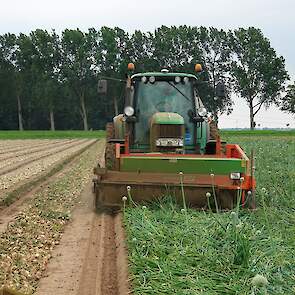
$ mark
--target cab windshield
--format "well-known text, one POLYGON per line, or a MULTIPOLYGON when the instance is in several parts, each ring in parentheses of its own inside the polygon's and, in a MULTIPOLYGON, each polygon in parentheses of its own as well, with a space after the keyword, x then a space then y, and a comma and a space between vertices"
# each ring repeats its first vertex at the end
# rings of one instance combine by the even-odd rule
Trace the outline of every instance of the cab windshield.
POLYGON ((153 114, 157 112, 170 112, 177 113, 184 118, 185 124, 186 134, 190 134, 191 136, 186 137, 186 144, 192 144, 193 126, 189 121, 188 110, 193 109, 193 89, 192 84, 189 80, 187 83, 175 83, 172 81, 157 81, 154 83, 144 83, 140 81, 137 84, 135 88, 135 102, 136 112, 139 119, 135 126, 135 134, 136 132, 135 144, 149 144, 149 138, 150 120, 153 114))

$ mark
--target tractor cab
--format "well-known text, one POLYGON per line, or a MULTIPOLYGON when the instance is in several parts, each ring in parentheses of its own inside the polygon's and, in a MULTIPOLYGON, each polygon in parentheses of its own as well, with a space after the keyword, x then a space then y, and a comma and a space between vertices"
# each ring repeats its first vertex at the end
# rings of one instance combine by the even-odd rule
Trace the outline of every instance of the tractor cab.
POLYGON ((208 139, 207 116, 207 112, 201 100, 197 94, 196 87, 197 80, 195 75, 180 73, 170 73, 166 71, 155 72, 135 74, 130 78, 129 87, 127 82, 127 91, 124 112, 124 116, 132 134, 130 145, 131 150, 138 152, 192 153, 203 153, 208 139))
MULTIPOLYGON (((214 195, 215 208, 232 209, 239 201, 243 205, 252 206, 255 186, 255 180, 253 174, 253 156, 251 161, 237 144, 226 144, 221 141, 218 133, 214 140, 210 140, 213 125, 207 116, 207 112, 198 94, 198 88, 201 82, 197 76, 186 73, 170 73, 165 70, 160 72, 139 73, 127 76, 125 103, 124 111, 107 124, 106 131, 105 166, 93 169, 96 176, 94 183, 95 200, 97 208, 119 208, 122 204, 122 197, 128 195, 130 200, 132 195, 132 202, 149 201, 166 195, 173 196, 177 202, 184 203, 200 208, 206 208, 211 205, 213 199, 208 197, 214 195)), ((216 88, 216 96, 224 95, 224 86, 220 84, 216 88)), ((106 83, 99 82, 98 89, 103 92, 106 88, 106 83)), ((129 63, 128 68, 129 72, 134 71, 134 65, 129 63)), ((202 68, 198 63, 195 67, 196 72, 200 72, 202 68)))

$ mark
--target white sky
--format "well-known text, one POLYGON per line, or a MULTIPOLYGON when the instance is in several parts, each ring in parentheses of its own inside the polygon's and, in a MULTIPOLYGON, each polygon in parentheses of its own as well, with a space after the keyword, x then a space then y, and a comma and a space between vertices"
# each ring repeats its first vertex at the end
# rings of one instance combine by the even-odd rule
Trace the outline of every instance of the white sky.
MULTIPOLYGON (((252 26, 261 28, 279 54, 284 56, 286 60, 286 66, 293 81, 295 77, 295 19, 294 15, 295 7, 295 0, 209 0, 205 1, 191 0, 183 0, 179 1, 171 0, 126 1, 112 0, 102 1, 96 0, 9 0, 0 0, 0 34, 9 32, 14 33, 27 33, 37 28, 49 30, 53 28, 60 32, 66 28, 79 28, 86 31, 89 27, 117 26, 132 33, 136 29, 151 31, 162 25, 169 25, 213 26, 225 29, 252 26)), ((284 127, 287 122, 295 129, 295 118, 272 107, 268 110, 262 110, 258 113, 256 121, 263 127, 284 127)), ((230 116, 222 116, 220 120, 220 127, 245 127, 249 126, 248 109, 243 100, 236 97, 234 111, 230 116)))

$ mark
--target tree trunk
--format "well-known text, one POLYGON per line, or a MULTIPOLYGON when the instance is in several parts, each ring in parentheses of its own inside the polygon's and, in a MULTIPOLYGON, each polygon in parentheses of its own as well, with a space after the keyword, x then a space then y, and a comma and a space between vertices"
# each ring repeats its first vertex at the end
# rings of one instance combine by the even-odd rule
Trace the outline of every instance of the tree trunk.
POLYGON ((119 114, 118 109, 118 105, 116 97, 114 95, 113 99, 114 107, 115 116, 117 116, 119 114))
POLYGON ((53 109, 50 109, 50 121, 51 131, 55 131, 55 124, 54 117, 54 113, 53 109))
POLYGON ((254 111, 253 102, 252 99, 249 104, 250 112, 250 129, 253 130, 255 129, 254 115, 254 111))
POLYGON ((24 130, 23 128, 23 124, 22 113, 21 102, 20 95, 17 95, 18 112, 18 119, 19 131, 23 131, 24 130))
POLYGON ((218 116, 218 112, 214 112, 213 114, 213 118, 217 128, 218 125, 219 117, 218 116))
POLYGON ((81 112, 83 121, 84 131, 88 131, 88 122, 86 109, 85 104, 85 99, 84 92, 82 92, 80 96, 81 112))

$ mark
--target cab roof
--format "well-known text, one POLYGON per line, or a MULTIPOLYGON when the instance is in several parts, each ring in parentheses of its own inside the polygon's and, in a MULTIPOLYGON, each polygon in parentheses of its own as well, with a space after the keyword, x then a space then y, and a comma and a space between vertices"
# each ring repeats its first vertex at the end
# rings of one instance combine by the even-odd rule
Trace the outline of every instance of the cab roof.
POLYGON ((149 76, 164 77, 174 77, 178 76, 181 77, 185 77, 197 79, 195 75, 187 73, 163 72, 145 72, 143 73, 139 73, 132 75, 132 79, 139 77, 149 76))

